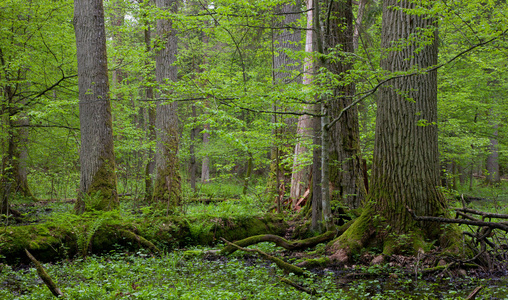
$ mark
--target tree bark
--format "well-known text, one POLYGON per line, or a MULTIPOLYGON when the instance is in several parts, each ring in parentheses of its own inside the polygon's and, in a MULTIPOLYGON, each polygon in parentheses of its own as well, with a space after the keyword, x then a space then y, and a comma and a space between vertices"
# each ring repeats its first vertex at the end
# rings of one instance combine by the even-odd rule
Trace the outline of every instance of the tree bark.
MULTIPOLYGON (((283 90, 283 86, 293 81, 300 83, 302 78, 299 76, 295 78, 293 72, 301 69, 301 63, 296 59, 287 54, 301 50, 301 34, 300 30, 292 30, 284 29, 276 32, 273 37, 272 44, 273 57, 272 62, 273 66, 273 85, 280 86, 283 90)), ((290 119, 280 119, 275 114, 272 118, 272 123, 285 122, 286 127, 273 130, 273 135, 275 140, 271 152, 271 169, 269 181, 270 194, 279 194, 281 186, 290 183, 291 179, 284 176, 284 170, 281 170, 282 166, 275 164, 282 159, 280 158, 285 154, 280 144, 282 144, 281 140, 285 133, 289 133, 292 127, 291 125, 295 121, 290 119)), ((296 26, 300 18, 300 13, 293 13, 301 10, 300 5, 302 1, 298 0, 294 3, 286 3, 277 8, 277 11, 285 15, 283 19, 276 25, 281 27, 288 26, 296 26)), ((274 103, 272 107, 273 112, 278 110, 278 103, 274 103)))
MULTIPOLYGON (((156 129, 157 141, 156 164, 156 174, 153 201, 156 203, 166 203, 168 210, 180 204, 181 196, 181 182, 178 158, 179 136, 178 129, 177 102, 168 103, 161 100, 157 102, 156 113, 156 129)), ((176 60, 177 50, 177 32, 170 17, 165 17, 157 20, 157 35, 159 43, 159 48, 156 53, 156 78, 160 92, 158 98, 171 98, 171 93, 170 82, 177 82, 177 67, 173 65, 176 60)), ((158 8, 172 13, 176 13, 178 4, 177 0, 157 0, 156 4, 158 8)))
POLYGON ((109 89, 103 4, 101 0, 75 0, 74 5, 74 21, 77 49, 80 120, 81 136, 81 151, 80 156, 81 170, 80 191, 75 208, 77 212, 81 213, 88 209, 109 210, 118 207, 119 203, 116 184, 115 160, 113 140, 111 107, 109 97, 109 89))
MULTIPOLYGON (((205 154, 202 161, 201 180, 202 183, 205 184, 209 182, 210 178, 209 158, 208 154, 206 154, 205 154)), ((210 135, 209 133, 210 127, 209 123, 204 125, 203 138, 203 146, 205 153, 209 152, 208 151, 207 146, 208 148, 210 135)))
POLYGON ((499 157, 498 129, 499 125, 497 123, 493 125, 494 131, 490 140, 490 144, 489 148, 490 152, 489 156, 487 158, 486 164, 487 174, 486 178, 487 184, 491 185, 498 184, 500 181, 499 157))
MULTIPOLYGON (((147 137, 149 143, 154 144, 156 140, 155 124, 156 114, 156 105, 151 102, 154 98, 154 92, 151 79, 150 78, 145 87, 145 94, 148 101, 147 110, 148 114, 147 137)), ((150 201, 153 197, 153 179, 155 171, 155 152, 152 147, 149 147, 147 151, 147 162, 145 168, 145 201, 150 201)), ((145 26, 144 35, 145 51, 148 53, 152 53, 151 39, 152 35, 151 25, 149 20, 145 19, 145 26)), ((142 5, 148 6, 152 5, 152 0, 144 0, 142 5)), ((149 58, 144 64, 150 69, 151 62, 149 58)), ((145 18, 148 16, 144 15, 145 18)))
MULTIPOLYGON (((444 198, 438 189, 439 181, 439 169, 437 127, 437 71, 433 70, 422 74, 395 79, 388 85, 381 87, 378 103, 376 125, 376 136, 373 163, 373 179, 369 195, 373 204, 367 206, 357 221, 333 244, 338 256, 357 251, 364 246, 375 245, 383 249, 384 255, 405 251, 414 252, 422 250, 427 240, 436 240, 441 247, 456 251, 461 234, 457 227, 443 227, 431 222, 415 222, 405 207, 411 208, 417 215, 434 216, 446 215, 444 198)), ((406 11, 416 8, 415 4, 407 0, 385 0, 383 4, 382 45, 385 54, 380 66, 388 72, 410 72, 424 69, 437 64, 437 25, 435 17, 418 14, 407 14, 406 11)))
MULTIPOLYGON (((311 170, 311 166, 302 164, 302 156, 308 152, 307 145, 312 143, 311 134, 312 136, 312 120, 310 116, 306 115, 303 115, 298 118, 297 131, 297 142, 295 146, 291 182, 290 198, 293 200, 293 207, 304 192, 309 183, 308 180, 311 170)), ((307 29, 306 34, 305 51, 309 56, 313 50, 313 30, 309 30, 313 28, 313 21, 312 0, 307 0, 307 29)), ((306 57, 304 65, 303 84, 308 85, 312 84, 312 79, 313 65, 311 57, 306 57)), ((304 112, 312 109, 311 105, 305 105, 304 112)))
MULTIPOLYGON (((366 191, 364 184, 362 166, 359 132, 358 109, 354 106, 343 114, 342 119, 330 128, 330 156, 329 165, 331 189, 333 191, 332 200, 341 200, 349 207, 353 209, 360 207, 365 197, 366 191)), ((330 7, 330 14, 329 23, 324 27, 331 28, 324 35, 325 48, 327 52, 337 51, 337 58, 327 61, 327 69, 337 76, 342 81, 352 68, 351 56, 347 53, 354 53, 353 40, 353 17, 351 0, 346 1, 333 1, 330 7)), ((329 105, 329 112, 332 119, 336 118, 345 107, 351 104, 355 90, 355 83, 347 82, 340 83, 333 87, 334 93, 329 105)))

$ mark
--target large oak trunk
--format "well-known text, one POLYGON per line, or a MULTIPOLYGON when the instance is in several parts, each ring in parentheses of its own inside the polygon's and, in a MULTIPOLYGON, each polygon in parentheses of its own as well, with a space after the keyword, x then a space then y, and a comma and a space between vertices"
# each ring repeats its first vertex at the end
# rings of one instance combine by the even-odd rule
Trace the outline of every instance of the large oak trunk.
MULTIPOLYGON (((437 70, 423 72, 419 75, 405 76, 393 80, 381 88, 378 102, 375 144, 372 175, 373 182, 369 195, 372 204, 367 206, 359 218, 335 243, 335 248, 347 252, 354 251, 366 246, 378 246, 386 254, 405 251, 422 251, 427 242, 435 240, 443 247, 455 247, 459 234, 455 227, 445 228, 436 223, 426 223, 414 221, 405 206, 414 210, 417 215, 438 216, 446 214, 444 199, 438 188, 439 184, 439 171, 437 125, 437 70)), ((424 70, 437 64, 437 31, 435 18, 423 15, 406 14, 405 10, 415 9, 415 5, 409 1, 385 0, 383 5, 382 46, 385 53, 380 66, 388 72, 411 72, 424 70)))
POLYGON ((81 151, 80 155, 81 169, 80 194, 76 203, 76 212, 82 212, 86 209, 109 210, 117 207, 119 203, 116 185, 115 159, 113 141, 111 106, 109 98, 109 88, 107 62, 106 43, 103 4, 101 0, 80 0, 74 2, 74 21, 77 49, 79 97, 81 140, 81 151))

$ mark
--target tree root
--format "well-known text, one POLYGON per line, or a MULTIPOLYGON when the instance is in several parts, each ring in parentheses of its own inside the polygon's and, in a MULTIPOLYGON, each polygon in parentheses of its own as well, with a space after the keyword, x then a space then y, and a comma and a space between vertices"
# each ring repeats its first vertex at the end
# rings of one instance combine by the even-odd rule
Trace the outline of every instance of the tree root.
MULTIPOLYGON (((304 240, 294 241, 289 241, 277 235, 267 234, 254 236, 235 242, 236 245, 240 247, 245 247, 263 242, 272 242, 279 246, 284 248, 288 250, 298 250, 308 248, 316 245, 320 243, 326 242, 331 240, 335 237, 336 233, 335 231, 328 231, 323 234, 310 238, 304 240)), ((232 245, 228 245, 221 250, 221 255, 227 255, 235 252, 238 248, 232 245)))
POLYGON ((230 242, 223 238, 220 239, 229 245, 239 250, 247 252, 255 252, 257 253, 265 259, 273 262, 281 269, 286 272, 290 273, 294 273, 295 275, 302 276, 307 276, 307 275, 304 270, 298 267, 285 262, 284 261, 280 259, 270 255, 258 249, 252 249, 244 248, 234 243, 230 242))
POLYGON ((140 244, 146 247, 152 251, 154 253, 159 253, 160 251, 154 244, 143 237, 138 235, 131 231, 122 229, 120 232, 122 235, 128 238, 136 241, 140 244))
POLYGON ((64 296, 64 295, 53 281, 41 264, 35 257, 33 257, 29 251, 25 249, 25 251, 27 255, 34 264, 35 264, 37 272, 39 276, 43 281, 51 292, 55 297, 60 297, 64 296))

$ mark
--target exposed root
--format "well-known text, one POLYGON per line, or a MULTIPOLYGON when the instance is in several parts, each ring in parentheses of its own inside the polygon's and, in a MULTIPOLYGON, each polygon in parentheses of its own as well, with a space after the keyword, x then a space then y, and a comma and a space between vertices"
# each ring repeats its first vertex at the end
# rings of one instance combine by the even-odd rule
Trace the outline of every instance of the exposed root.
MULTIPOLYGON (((272 242, 279 246, 284 248, 288 250, 299 250, 311 247, 321 243, 329 241, 335 237, 336 231, 328 231, 323 234, 310 238, 303 240, 293 241, 289 241, 279 236, 269 234, 253 236, 239 241, 235 242, 236 246, 245 247, 263 242, 272 242)), ((222 255, 227 255, 234 252, 239 248, 229 245, 220 250, 222 255)))
POLYGON ((230 242, 223 238, 220 239, 229 245, 230 245, 238 250, 244 251, 247 252, 255 252, 257 253, 265 259, 273 262, 281 269, 286 272, 290 273, 294 273, 295 275, 302 276, 307 276, 307 275, 304 270, 299 267, 295 266, 291 264, 287 263, 280 259, 270 255, 258 249, 250 249, 241 247, 234 243, 230 242))

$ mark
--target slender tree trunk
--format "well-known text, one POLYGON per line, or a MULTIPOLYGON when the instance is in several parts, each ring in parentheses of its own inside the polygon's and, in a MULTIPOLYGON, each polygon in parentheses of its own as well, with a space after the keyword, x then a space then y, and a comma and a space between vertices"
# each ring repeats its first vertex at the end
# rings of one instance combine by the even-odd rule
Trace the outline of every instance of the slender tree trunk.
MULTIPOLYGON (((293 201, 293 207, 304 192, 309 183, 308 180, 311 169, 311 166, 302 164, 302 156, 308 152, 307 145, 312 142, 311 136, 312 134, 312 120, 310 116, 306 115, 303 115, 298 118, 297 131, 297 142, 295 146, 291 183, 290 197, 293 201)), ((312 0, 307 0, 307 26, 306 37, 305 52, 309 55, 313 50, 313 38, 312 34, 313 22, 312 0)), ((303 83, 304 85, 308 85, 312 83, 312 78, 311 74, 313 71, 311 57, 306 57, 304 66, 303 83)), ((305 106, 303 111, 308 111, 313 108, 310 106, 305 106)))
POLYGON ((365 10, 368 0, 360 0, 358 5, 357 16, 354 27, 353 40, 353 47, 355 51, 358 49, 359 45, 359 40, 361 28, 362 23, 365 10))
POLYGON ((109 89, 103 4, 101 0, 75 0, 74 5, 74 21, 77 49, 79 97, 81 140, 81 151, 80 155, 81 169, 80 192, 75 208, 77 212, 81 213, 88 209, 109 210, 118 207, 119 203, 117 191, 117 182, 113 141, 111 106, 109 99, 109 89))
MULTIPOLYGON (((330 128, 330 181, 333 192, 333 199, 341 200, 352 209, 360 207, 365 197, 366 191, 364 184, 361 155, 359 132, 358 110, 356 106, 343 113, 342 119, 330 128)), ((342 51, 339 59, 327 62, 328 69, 342 81, 352 68, 351 56, 346 54, 354 52, 353 41, 353 17, 351 0, 345 1, 334 1, 330 6, 330 22, 327 26, 330 31, 325 34, 325 44, 328 49, 334 49, 342 51)), ((352 102, 352 97, 355 93, 355 84, 350 82, 343 82, 334 87, 334 95, 330 102, 330 114, 332 119, 337 117, 342 110, 352 102)))
POLYGON ((499 157, 498 127, 499 126, 496 122, 493 126, 494 131, 490 140, 490 144, 489 148, 490 152, 489 156, 487 158, 486 164, 487 174, 486 178, 487 184, 491 185, 498 184, 500 181, 499 157))
MULTIPOLYGON (((156 105, 152 102, 154 99, 154 90, 150 81, 145 87, 145 93, 148 105, 147 106, 148 117, 147 132, 148 132, 147 136, 149 144, 154 144, 156 140, 155 122, 156 118, 156 105)), ((145 201, 150 201, 153 197, 153 178, 155 174, 155 152, 152 147, 149 147, 147 154, 147 162, 145 168, 145 201)), ((152 33, 151 26, 149 21, 145 21, 144 39, 146 52, 148 53, 152 53, 151 40, 152 33)), ((152 1, 150 0, 144 0, 144 6, 150 6, 152 1)), ((151 64, 151 63, 149 59, 148 59, 145 64, 149 69, 151 64)))
POLYGON ((203 146, 205 153, 205 154, 202 161, 201 178, 201 182, 204 184, 208 183, 210 179, 210 174, 209 159, 208 154, 206 154, 208 150, 207 148, 209 144, 209 139, 210 135, 209 133, 210 127, 209 123, 204 125, 203 138, 203 146))
MULTIPOLYGON (((189 146, 190 162, 189 170, 190 176, 190 182, 191 188, 195 194, 196 192, 196 183, 197 167, 195 151, 196 134, 199 128, 195 127, 194 126, 191 130, 190 135, 190 148, 189 146)), ((196 110, 196 106, 193 104, 191 108, 192 110, 192 117, 194 122, 195 122, 197 117, 196 110)))
MULTIPOLYGON (((180 204, 181 196, 181 183, 178 156, 179 139, 178 126, 177 103, 161 100, 157 102, 156 113, 156 129, 157 141, 156 164, 156 174, 153 201, 156 203, 165 203, 169 211, 180 204)), ((160 98, 170 98, 172 92, 166 83, 167 80, 175 82, 177 79, 177 68, 173 65, 176 60, 177 50, 177 37, 176 30, 173 26, 173 22, 167 15, 162 18, 157 20, 157 36, 161 46, 156 53, 156 79, 161 91, 158 96, 160 98)), ((177 12, 177 0, 156 0, 156 4, 159 9, 175 13, 177 12)))
MULTIPOLYGON (((313 146, 314 144, 313 151, 312 178, 312 214, 311 229, 315 232, 322 232, 324 228, 322 221, 322 209, 321 170, 321 119, 316 117, 312 119, 313 123, 313 146)), ((320 110, 315 109, 315 113, 320 110)))
MULTIPOLYGON (((292 53, 301 50, 301 34, 300 30, 292 30, 285 29, 274 32, 272 43, 273 84, 277 86, 287 84, 293 81, 298 82, 302 82, 300 77, 294 78, 293 71, 301 70, 301 63, 296 59, 287 53, 292 53)), ((293 127, 294 121, 290 119, 282 120, 275 115, 272 122, 277 119, 286 123, 286 128, 280 128, 274 131, 273 135, 276 140, 272 146, 271 157, 271 170, 269 184, 272 194, 280 194, 279 187, 283 184, 290 183, 291 178, 285 178, 284 174, 284 170, 280 170, 284 166, 277 166, 273 164, 281 160, 281 156, 285 154, 281 146, 282 142, 281 140, 285 133, 289 133, 293 127), (277 178, 277 173, 281 174, 280 178, 277 178), (274 157, 274 155, 279 155, 279 157, 274 157)), ((300 5, 302 1, 298 0, 294 3, 283 4, 277 9, 280 13, 284 14, 283 19, 276 25, 281 27, 288 26, 298 27, 300 17, 300 13, 293 13, 301 10, 300 5)), ((274 103, 272 108, 275 112, 279 108, 277 103, 274 103)))

